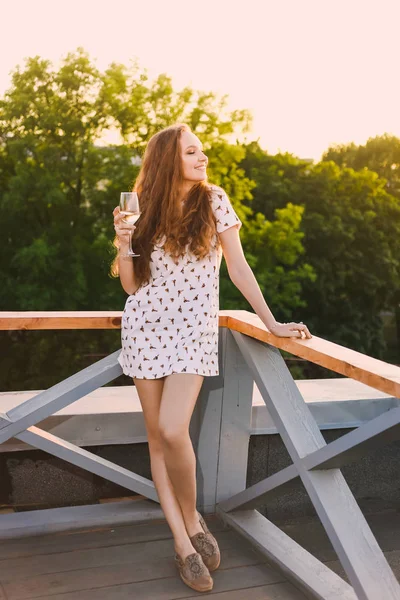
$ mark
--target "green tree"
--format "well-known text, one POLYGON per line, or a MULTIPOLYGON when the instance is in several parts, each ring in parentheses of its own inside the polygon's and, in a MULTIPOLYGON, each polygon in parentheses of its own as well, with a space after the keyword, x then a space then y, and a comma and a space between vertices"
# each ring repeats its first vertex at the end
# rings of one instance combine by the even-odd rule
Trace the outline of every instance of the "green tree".
MULTIPOLYGON (((36 57, 28 60, 25 70, 17 69, 13 76, 13 84, 0 104, 0 140, 7 181, 0 198, 1 221, 0 228, 4 240, 3 251, 6 259, 1 266, 3 283, 0 290, 0 302, 2 307, 26 310, 57 310, 88 308, 98 295, 99 287, 88 287, 94 262, 89 259, 95 254, 98 242, 92 233, 94 225, 89 200, 85 193, 87 167, 96 150, 94 143, 104 128, 107 118, 104 105, 96 92, 101 84, 101 76, 83 52, 67 56, 59 71, 53 71, 49 62, 36 57)), ((103 274, 107 275, 108 267, 103 265, 103 274)))
POLYGON ((202 92, 186 87, 179 91, 174 90, 171 77, 161 73, 153 83, 149 82, 147 72, 134 63, 129 66, 116 63, 112 63, 105 73, 101 97, 106 104, 109 117, 109 125, 114 127, 119 131, 124 142, 140 154, 142 154, 149 138, 158 131, 177 122, 186 122, 201 139, 206 149, 219 142, 225 142, 235 136, 239 136, 248 131, 251 124, 251 116, 248 110, 228 110, 228 96, 219 97, 212 92, 202 92))
POLYGON ((310 319, 320 311, 318 319, 323 332, 331 338, 376 356, 381 356, 384 349, 380 312, 386 309, 393 309, 400 284, 400 201, 386 192, 384 180, 379 179, 375 173, 365 170, 359 172, 346 168, 341 168, 331 162, 317 164, 312 171, 302 199, 306 209, 303 224, 306 235, 305 242, 307 258, 316 270, 318 278, 316 284, 307 290, 306 297, 310 319))
POLYGON ((272 155, 263 150, 257 142, 252 142, 245 147, 245 156, 240 164, 247 176, 256 183, 255 187, 252 191, 253 198, 251 202, 251 206, 254 212, 260 212, 268 218, 273 218, 276 208, 283 208, 289 203, 297 204, 304 182, 312 166, 309 161, 302 160, 288 153, 272 155))
MULTIPOLYGON (((350 144, 333 146, 328 149, 324 156, 324 160, 333 160, 337 165, 350 167, 358 171, 364 169, 368 169, 375 172, 386 181, 386 189, 390 194, 395 196, 400 199, 400 138, 385 133, 384 135, 371 138, 363 145, 350 144)), ((397 337, 400 345, 400 291, 394 293, 394 307, 397 325, 397 337)))
POLYGON ((241 164, 247 175, 256 181, 257 187, 253 190, 255 207, 269 217, 272 211, 283 206, 289 201, 305 208, 301 228, 305 235, 303 260, 312 267, 317 278, 303 287, 302 298, 306 305, 301 312, 316 334, 380 357, 384 348, 380 315, 382 310, 393 309, 399 289, 400 235, 400 204, 398 199, 387 192, 386 182, 375 173, 367 169, 357 172, 352 169, 341 167, 331 162, 324 162, 314 165, 287 155, 269 156, 258 147, 252 144, 241 164))
POLYGON ((4 184, 0 202, 4 259, 1 274, 0 305, 4 308, 47 310, 109 309, 122 305, 125 292, 108 277, 113 232, 111 212, 117 201, 119 191, 131 185, 137 173, 143 147, 154 132, 177 120, 189 122, 210 149, 213 140, 219 142, 212 161, 216 177, 234 193, 232 200, 238 205, 242 196, 249 197, 251 183, 235 165, 241 157, 239 146, 228 143, 227 139, 236 132, 247 129, 250 117, 247 111, 226 111, 226 99, 219 99, 213 94, 199 93, 187 88, 178 93, 173 90, 170 78, 162 74, 155 82, 149 82, 146 74, 136 66, 129 68, 113 64, 104 74, 99 72, 81 48, 75 53, 69 54, 57 72, 50 63, 37 57, 28 60, 24 70, 17 68, 13 75, 12 86, 0 103, 0 178, 4 184), (112 126, 119 132, 123 144, 106 147, 98 143, 112 126), (217 163, 221 158, 229 162, 224 176, 217 163))
POLYGON ((328 161, 333 160, 337 165, 350 167, 357 171, 362 170, 366 168, 377 173, 382 178, 386 179, 386 189, 390 194, 400 197, 400 138, 385 133, 384 135, 371 138, 363 145, 350 144, 338 145, 330 147, 323 156, 323 160, 328 161))
MULTIPOLYGON (((316 278, 312 267, 300 258, 304 251, 302 240, 304 235, 300 228, 304 208, 289 203, 285 208, 275 210, 274 220, 267 220, 261 213, 257 213, 252 219, 246 220, 243 224, 242 238, 247 260, 253 271, 264 297, 278 320, 290 320, 300 315, 296 310, 305 306, 303 298, 303 287, 316 278)), ((224 299, 224 309, 242 309, 253 310, 237 289, 226 276, 221 279, 221 295, 224 299)), ((225 274, 225 264, 221 273, 225 274)))

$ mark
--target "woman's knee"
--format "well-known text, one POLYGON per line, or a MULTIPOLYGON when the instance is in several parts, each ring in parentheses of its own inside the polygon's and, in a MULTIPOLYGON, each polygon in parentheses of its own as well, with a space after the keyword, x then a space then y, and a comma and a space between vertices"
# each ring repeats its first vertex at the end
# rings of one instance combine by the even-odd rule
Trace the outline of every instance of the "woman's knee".
POLYGON ((188 430, 182 427, 175 424, 163 424, 161 423, 159 427, 160 440, 162 445, 172 447, 178 446, 185 442, 189 434, 188 430))

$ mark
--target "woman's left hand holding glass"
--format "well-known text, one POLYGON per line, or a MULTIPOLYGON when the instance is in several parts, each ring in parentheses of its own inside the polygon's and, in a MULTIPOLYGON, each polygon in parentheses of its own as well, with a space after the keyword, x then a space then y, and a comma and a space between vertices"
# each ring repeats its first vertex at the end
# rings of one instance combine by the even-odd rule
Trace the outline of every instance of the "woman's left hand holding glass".
POLYGON ((115 207, 113 212, 114 220, 114 228, 117 236, 119 240, 119 247, 121 251, 126 253, 129 249, 129 244, 131 233, 136 229, 135 225, 127 223, 125 220, 125 215, 121 211, 119 207, 115 207))

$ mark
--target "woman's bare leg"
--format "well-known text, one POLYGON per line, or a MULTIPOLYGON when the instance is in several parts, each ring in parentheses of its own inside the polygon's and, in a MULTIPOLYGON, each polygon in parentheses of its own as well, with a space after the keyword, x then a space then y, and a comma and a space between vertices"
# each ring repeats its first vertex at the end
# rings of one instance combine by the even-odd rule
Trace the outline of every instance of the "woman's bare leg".
POLYGON ((182 513, 166 468, 163 447, 160 436, 159 423, 160 408, 165 378, 150 380, 138 379, 134 378, 145 421, 148 439, 150 456, 152 477, 159 497, 160 503, 174 538, 176 552, 183 558, 195 551, 189 539, 182 513))
POLYGON ((203 382, 204 376, 193 374, 178 373, 170 375, 165 378, 160 409, 159 426, 166 467, 168 474, 181 509, 187 532, 189 537, 203 531, 199 521, 196 506, 196 460, 191 440, 189 434, 189 424, 203 382))

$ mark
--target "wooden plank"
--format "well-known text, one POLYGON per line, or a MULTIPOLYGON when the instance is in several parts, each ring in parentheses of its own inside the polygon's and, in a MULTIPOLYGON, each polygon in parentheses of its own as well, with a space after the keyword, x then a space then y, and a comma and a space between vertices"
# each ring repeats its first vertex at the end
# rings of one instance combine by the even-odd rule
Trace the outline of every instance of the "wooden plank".
MULTIPOLYGON (((395 572, 396 570, 399 577, 400 554, 400 550, 391 551, 385 552, 386 559, 395 572)), ((341 564, 340 565, 340 561, 332 559, 324 563, 341 576, 345 577, 345 573, 341 564)))
POLYGON ((129 470, 106 459, 74 445, 36 427, 32 427, 17 435, 18 438, 36 448, 49 453, 68 462, 144 496, 150 499, 158 502, 158 496, 153 482, 129 470))
POLYGON ((222 414, 218 463, 217 502, 224 500, 245 489, 246 485, 248 458, 248 452, 251 424, 252 399, 254 383, 251 373, 231 333, 226 331, 226 348, 224 356, 224 385, 222 405, 222 414))
POLYGON ((351 401, 359 402, 369 400, 374 401, 394 399, 392 396, 353 379, 346 377, 339 377, 335 377, 316 379, 307 379, 295 380, 299 390, 306 402, 311 403, 329 404, 333 401, 338 402, 344 402, 346 406, 351 401))
POLYGON ((239 511, 227 514, 218 509, 218 513, 225 522, 239 532, 257 548, 272 564, 277 565, 282 572, 304 590, 304 592, 319 600, 358 600, 354 590, 344 581, 272 523, 255 510, 239 511))
MULTIPOLYGON (((31 577, 25 577, 21 566, 21 575, 5 582, 4 587, 8 600, 27 600, 37 596, 46 595, 63 594, 72 592, 105 587, 115 584, 119 585, 144 581, 150 581, 154 578, 165 578, 169 577, 176 578, 177 573, 172 557, 168 556, 164 558, 153 558, 142 563, 135 563, 133 569, 131 563, 115 565, 104 565, 100 567, 86 568, 58 573, 35 575, 31 577)), ((252 550, 247 548, 247 543, 245 548, 237 548, 229 547, 224 550, 220 569, 230 569, 261 564, 263 559, 252 550)), ((270 582, 284 581, 283 576, 271 570, 270 582)))
MULTIPOLYGON (((155 579, 142 581, 135 583, 110 585, 106 587, 84 590, 79 590, 68 593, 51 595, 52 600, 126 600, 131 597, 137 600, 170 600, 191 597, 195 592, 191 591, 180 579, 176 569, 175 575, 167 578, 157 578, 157 572, 153 573, 155 579)), ((263 564, 227 569, 219 569, 213 574, 214 584, 213 593, 229 592, 238 590, 242 590, 242 594, 247 594, 247 589, 256 586, 265 586, 272 589, 277 576, 274 570, 263 564)), ((48 594, 36 596, 37 600, 48 598, 48 594)), ((292 598, 297 600, 304 597, 299 595, 292 598)), ((278 600, 287 600, 284 595, 278 600)), ((168 558, 172 562, 172 555, 168 558)))
MULTIPOLYGON (((0 546, 0 559, 25 558, 36 555, 49 554, 94 548, 114 546, 130 543, 136 543, 156 540, 171 539, 172 535, 170 528, 166 521, 157 519, 156 521, 148 521, 144 523, 127 524, 112 526, 93 525, 87 529, 78 531, 70 530, 25 538, 3 540, 0 546)), ((207 516, 205 520, 211 532, 215 534, 227 530, 221 520, 215 516, 207 516)), ((143 501, 137 500, 133 504, 143 504, 143 501)), ((159 516, 158 507, 155 518, 159 516)), ((99 505, 93 505, 94 510, 99 505)))
MULTIPOLYGON (((167 523, 158 521, 154 523, 137 524, 103 528, 93 528, 82 531, 54 533, 19 539, 10 539, 3 541, 0 547, 0 560, 7 559, 27 558, 37 555, 42 555, 105 547, 156 540, 172 539, 171 531, 167 523)), ((211 531, 212 527, 208 521, 208 525, 211 531)))
MULTIPOLYGON (((310 405, 318 404, 320 406, 338 404, 347 407, 353 403, 361 407, 366 404, 377 406, 383 405, 385 412, 388 407, 395 407, 399 405, 399 401, 391 396, 352 379, 341 377, 334 378, 307 380, 294 380, 305 402, 310 405)), ((61 409, 56 414, 67 416, 75 415, 98 414, 130 413, 141 412, 140 402, 134 385, 125 385, 123 386, 109 386, 97 389, 69 405, 61 409)), ((0 392, 0 411, 5 413, 16 407, 45 390, 26 390, 16 391, 0 392)), ((254 384, 252 401, 253 407, 266 408, 258 388, 254 384)), ((223 351, 223 338, 220 342, 221 355, 223 351)), ((226 334, 228 329, 220 329, 220 333, 226 334)))
MULTIPOLYGON (((393 408, 400 406, 400 400, 357 381, 342 376, 329 379, 313 380, 294 380, 320 429, 356 428, 393 408)), ((277 430, 256 385, 254 385, 252 413, 252 435, 277 433, 277 430)))
POLYGON ((7 415, 11 422, 0 422, 0 444, 21 432, 97 388, 113 380, 123 372, 117 360, 120 351, 118 351, 82 370, 63 381, 53 386, 44 392, 28 400, 21 405, 10 410, 7 415))
MULTIPOLYGON (((306 596, 289 583, 284 583, 265 586, 260 586, 247 588, 244 590, 239 590, 215 593, 212 594, 213 600, 243 600, 244 596, 248 600, 307 600, 306 596)), ((193 600, 199 596, 189 596, 186 600, 193 600)))
POLYGON ((279 338, 270 333, 258 316, 247 311, 220 311, 220 319, 225 316, 227 320, 223 326, 229 327, 232 331, 236 331, 261 341, 322 366, 333 371, 361 382, 395 397, 400 397, 400 367, 379 360, 315 336, 310 340, 301 340, 297 338, 279 338))
POLYGON ((5 540, 52 533, 87 529, 93 527, 103 527, 151 521, 157 519, 162 519, 164 515, 162 510, 158 504, 147 500, 135 500, 94 505, 90 505, 56 508, 22 512, 4 515, 0 515, 0 539, 5 540))
POLYGON ((320 449, 304 458, 302 462, 306 469, 321 469, 340 468, 350 463, 361 459, 364 455, 390 443, 400 439, 400 406, 387 412, 334 441, 325 447, 320 449))
POLYGON ((48 311, 25 311, 23 312, 0 312, 0 330, 45 330, 68 329, 120 329, 121 323, 122 311, 56 311, 52 312, 48 311))
MULTIPOLYGON (((320 560, 324 562, 336 560, 337 556, 324 529, 322 524, 318 518, 301 517, 297 517, 286 523, 281 525, 281 529, 300 545, 305 547, 320 560)), ((400 548, 399 540, 400 538, 400 512, 394 510, 384 511, 378 513, 366 515, 370 527, 379 543, 387 558, 389 552, 400 548)), ((398 574, 400 576, 400 561, 397 568, 398 574)))
POLYGON ((11 421, 6 413, 0 413, 0 430, 8 427, 11 423, 11 421))
MULTIPOLYGON (((76 570, 116 565, 129 564, 134 568, 138 565, 142 565, 151 560, 160 560, 164 558, 173 559, 174 553, 173 539, 157 540, 136 543, 132 542, 116 546, 86 549, 43 555, 34 555, 29 558, 5 559, 0 562, 2 574, 1 581, 5 582, 14 580, 22 575, 26 577, 33 577, 45 574, 59 573, 76 570)), ((222 552, 238 543, 238 537, 233 531, 225 530, 216 535, 222 552)))
MULTIPOLYGON (((25 311, 21 312, 9 311, 0 311, 0 330, 41 330, 80 329, 121 329, 122 311, 25 311)), ((225 321, 224 317, 221 321, 225 321)))
POLYGON ((288 490, 299 475, 297 468, 293 465, 287 467, 242 491, 226 500, 219 503, 219 508, 226 512, 238 509, 244 510, 245 509, 255 508, 265 502, 267 495, 269 500, 274 495, 288 490))

